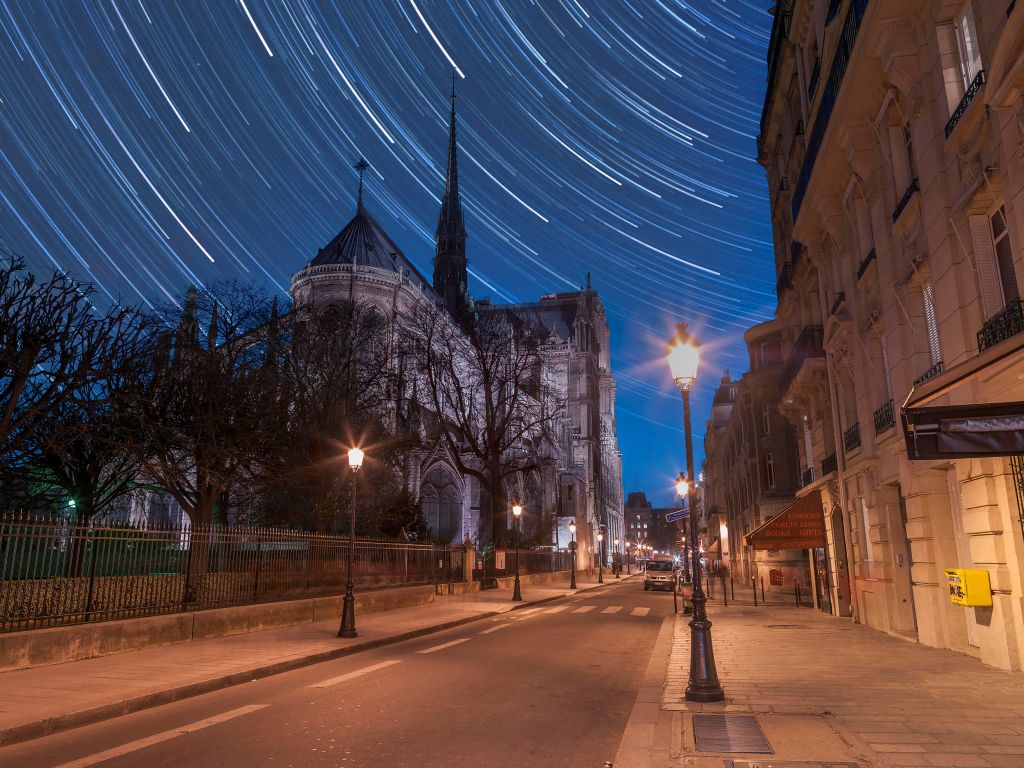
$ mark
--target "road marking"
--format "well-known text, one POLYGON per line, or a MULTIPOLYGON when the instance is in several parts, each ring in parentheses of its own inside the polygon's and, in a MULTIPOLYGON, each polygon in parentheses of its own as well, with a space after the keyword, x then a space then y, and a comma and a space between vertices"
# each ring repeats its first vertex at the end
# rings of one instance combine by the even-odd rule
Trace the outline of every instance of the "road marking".
POLYGON ((609 606, 601 611, 602 614, 614 614, 619 612, 622 608, 622 606, 609 606))
POLYGON ((545 615, 555 614, 568 609, 569 606, 564 605, 549 609, 545 611, 545 615))
POLYGON ((422 654, 427 654, 442 650, 455 645, 463 643, 469 640, 469 638, 463 638, 455 640, 436 646, 416 652, 422 654))
POLYGON ((649 613, 650 609, 649 607, 636 607, 632 610, 631 615, 634 616, 641 617, 645 616, 649 613))
POLYGON ((542 610, 542 608, 532 608, 530 609, 517 610, 512 618, 516 618, 518 619, 525 618, 538 612, 542 610))
POLYGON ((512 626, 510 623, 506 623, 504 624, 499 624, 477 633, 477 634, 482 635, 492 633, 505 628, 512 626))
POLYGON ((233 710, 202 720, 131 742, 60 765, 56 768, 82 768, 113 759, 144 748, 242 716, 269 706, 264 704, 246 706, 233 710))
POLYGON ((576 609, 573 613, 580 614, 589 612, 595 609, 596 605, 588 605, 576 609))
POLYGON ((311 688, 324 688, 359 677, 366 674, 391 666, 400 662, 400 659, 386 661, 335 677, 307 686, 311 688))

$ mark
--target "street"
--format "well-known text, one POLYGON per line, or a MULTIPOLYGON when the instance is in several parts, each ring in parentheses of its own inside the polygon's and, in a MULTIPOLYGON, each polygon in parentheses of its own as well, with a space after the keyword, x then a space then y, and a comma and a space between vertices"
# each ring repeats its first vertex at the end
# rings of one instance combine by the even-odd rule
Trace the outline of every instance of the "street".
POLYGON ((640 579, 616 585, 397 644, 1 749, 0 766, 36 767, 105 765, 122 767, 267 765, 284 766, 546 766, 598 768, 614 757, 663 621, 673 613, 671 593, 644 593, 640 579))

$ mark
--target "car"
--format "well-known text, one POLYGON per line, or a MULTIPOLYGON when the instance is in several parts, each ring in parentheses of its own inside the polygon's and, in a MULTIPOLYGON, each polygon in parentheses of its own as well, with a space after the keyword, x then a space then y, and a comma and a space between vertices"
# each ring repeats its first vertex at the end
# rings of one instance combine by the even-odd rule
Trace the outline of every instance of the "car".
POLYGON ((671 591, 674 586, 677 566, 673 560, 649 560, 646 564, 644 575, 644 591, 662 589, 671 591))

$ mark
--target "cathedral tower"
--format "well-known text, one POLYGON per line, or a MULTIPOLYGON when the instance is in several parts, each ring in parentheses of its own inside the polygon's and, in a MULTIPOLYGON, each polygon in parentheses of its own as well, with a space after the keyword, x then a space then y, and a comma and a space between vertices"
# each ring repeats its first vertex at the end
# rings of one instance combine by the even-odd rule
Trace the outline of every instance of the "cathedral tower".
POLYGON ((436 242, 433 277, 433 288, 442 297, 449 312, 458 317, 466 307, 467 281, 466 235, 458 185, 454 75, 453 73, 448 157, 445 186, 435 238, 436 242))

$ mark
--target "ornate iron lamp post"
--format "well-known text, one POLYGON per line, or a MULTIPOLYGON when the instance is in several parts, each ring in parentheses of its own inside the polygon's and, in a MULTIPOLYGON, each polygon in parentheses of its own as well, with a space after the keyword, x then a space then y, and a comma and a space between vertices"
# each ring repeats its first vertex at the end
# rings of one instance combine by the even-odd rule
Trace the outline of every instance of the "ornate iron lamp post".
POLYGON ((347 572, 346 591, 343 602, 343 610, 341 624, 337 636, 345 638, 352 638, 357 637, 355 621, 352 569, 353 562, 356 512, 357 486, 357 476, 363 462, 364 452, 356 446, 348 451, 348 460, 352 475, 351 482, 350 537, 347 560, 347 572))
POLYGON ((572 537, 570 546, 571 562, 571 576, 570 589, 575 590, 577 589, 576 578, 576 558, 577 544, 575 539, 575 535, 577 528, 574 521, 569 523, 569 529, 572 537))
POLYGON ((516 504, 512 508, 516 530, 516 546, 514 562, 514 569, 515 573, 514 584, 514 590, 512 598, 513 601, 522 601, 520 586, 519 559, 519 554, 521 535, 521 524, 520 520, 522 513, 522 505, 516 504))
POLYGON ((617 579, 621 578, 619 572, 621 568, 620 539, 614 539, 613 558, 613 569, 615 573, 615 578, 617 579), (619 557, 619 562, 617 565, 614 558, 619 557))
MULTIPOLYGON (((691 631, 691 653, 689 679, 685 694, 687 700, 701 702, 724 701, 725 695, 718 678, 714 657, 711 632, 711 625, 706 612, 706 598, 701 585, 701 565, 695 551, 691 555, 693 578, 693 615, 689 624, 691 631)), ((690 404, 690 392, 696 380, 699 361, 699 343, 688 334, 684 323, 677 323, 677 333, 665 348, 674 383, 680 388, 683 400, 685 447, 688 479, 695 478, 692 442, 690 404)), ((688 501, 691 548, 697 540, 696 508, 693 483, 681 478, 680 490, 684 491, 688 501)))
POLYGON ((624 556, 626 561, 627 575, 631 575, 630 564, 630 549, 631 545, 629 541, 624 542, 624 556))

